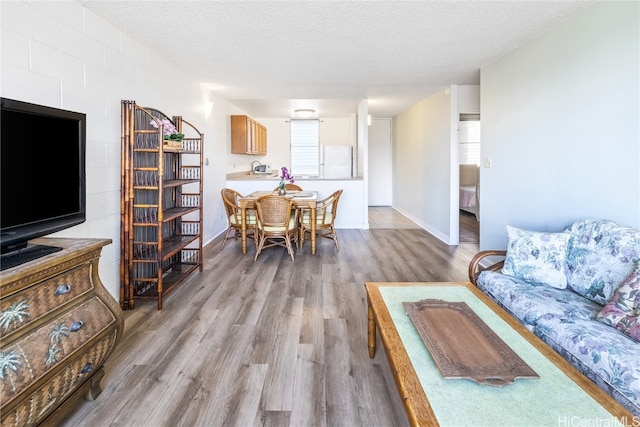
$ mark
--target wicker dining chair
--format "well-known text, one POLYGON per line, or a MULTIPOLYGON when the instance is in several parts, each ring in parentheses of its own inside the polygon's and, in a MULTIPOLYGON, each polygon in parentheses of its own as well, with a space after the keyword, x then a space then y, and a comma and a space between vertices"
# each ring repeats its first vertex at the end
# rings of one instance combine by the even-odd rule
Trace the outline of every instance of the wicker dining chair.
MULTIPOLYGON (((228 222, 228 227, 224 238, 220 247, 220 251, 224 248, 226 241, 232 238, 237 239, 241 234, 242 222, 240 206, 238 204, 238 199, 243 196, 238 192, 229 188, 222 188, 221 194, 225 209, 228 222), (232 231, 234 232, 232 237, 229 236, 232 231)), ((252 209, 246 209, 246 227, 247 233, 251 233, 255 242, 257 248, 257 218, 256 211, 252 209)))
MULTIPOLYGON (((303 189, 299 186, 295 184, 290 183, 286 183, 284 186, 285 190, 290 191, 303 191, 303 189)), ((274 191, 278 191, 280 187, 278 185, 274 190, 274 191)))
POLYGON ((267 195, 256 199, 258 244, 254 260, 255 262, 263 249, 274 246, 281 246, 286 247, 293 262, 294 254, 291 242, 291 238, 296 236, 297 230, 297 211, 294 207, 292 200, 282 196, 274 195, 267 195))
MULTIPOLYGON (((324 199, 317 202, 316 207, 316 235, 330 239, 334 241, 337 249, 340 250, 338 236, 334 225, 337 213, 338 203, 343 190, 341 189, 336 191, 324 199)), ((298 239, 300 243, 299 248, 303 247, 305 233, 311 231, 311 210, 307 208, 300 211, 298 239)))

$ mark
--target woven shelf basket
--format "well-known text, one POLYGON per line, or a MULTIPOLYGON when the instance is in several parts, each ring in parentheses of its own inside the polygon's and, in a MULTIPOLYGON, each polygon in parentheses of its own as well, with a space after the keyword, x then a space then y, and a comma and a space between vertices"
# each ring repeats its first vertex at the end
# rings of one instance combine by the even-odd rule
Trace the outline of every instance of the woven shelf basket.
POLYGON ((174 140, 164 140, 164 144, 166 147, 175 148, 182 148, 182 141, 174 140))

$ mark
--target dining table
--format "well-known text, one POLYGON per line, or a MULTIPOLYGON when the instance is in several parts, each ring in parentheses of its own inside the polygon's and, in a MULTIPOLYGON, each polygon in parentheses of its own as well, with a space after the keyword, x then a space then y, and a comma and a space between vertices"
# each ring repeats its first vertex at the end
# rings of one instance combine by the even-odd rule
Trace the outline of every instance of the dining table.
MULTIPOLYGON (((316 254, 316 205, 318 198, 318 191, 288 191, 284 196, 292 200, 295 208, 301 210, 306 209, 310 209, 310 234, 311 254, 316 254)), ((279 191, 255 191, 238 199, 241 212, 241 220, 242 224, 241 231, 242 254, 246 254, 247 250, 247 243, 246 214, 247 210, 256 209, 256 202, 258 198, 267 195, 277 195, 279 191)))

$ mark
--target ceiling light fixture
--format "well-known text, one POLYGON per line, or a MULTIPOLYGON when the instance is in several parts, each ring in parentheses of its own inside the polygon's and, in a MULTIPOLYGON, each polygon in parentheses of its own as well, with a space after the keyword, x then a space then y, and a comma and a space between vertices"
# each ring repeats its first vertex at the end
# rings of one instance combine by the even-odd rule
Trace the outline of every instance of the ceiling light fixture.
POLYGON ((311 109, 296 109, 295 111, 294 109, 294 113, 297 117, 304 118, 308 118, 312 116, 315 112, 315 110, 311 109))

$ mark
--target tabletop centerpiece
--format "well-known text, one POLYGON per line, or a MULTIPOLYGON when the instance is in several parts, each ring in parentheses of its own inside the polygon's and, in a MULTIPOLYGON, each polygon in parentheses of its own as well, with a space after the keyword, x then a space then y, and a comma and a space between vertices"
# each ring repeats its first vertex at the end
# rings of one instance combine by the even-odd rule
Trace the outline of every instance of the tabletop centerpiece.
POLYGON ((279 184, 279 188, 278 193, 280 195, 284 195, 286 194, 285 183, 286 180, 288 183, 294 183, 295 181, 293 176, 291 175, 286 167, 282 167, 281 170, 281 175, 279 176, 281 180, 279 184))

